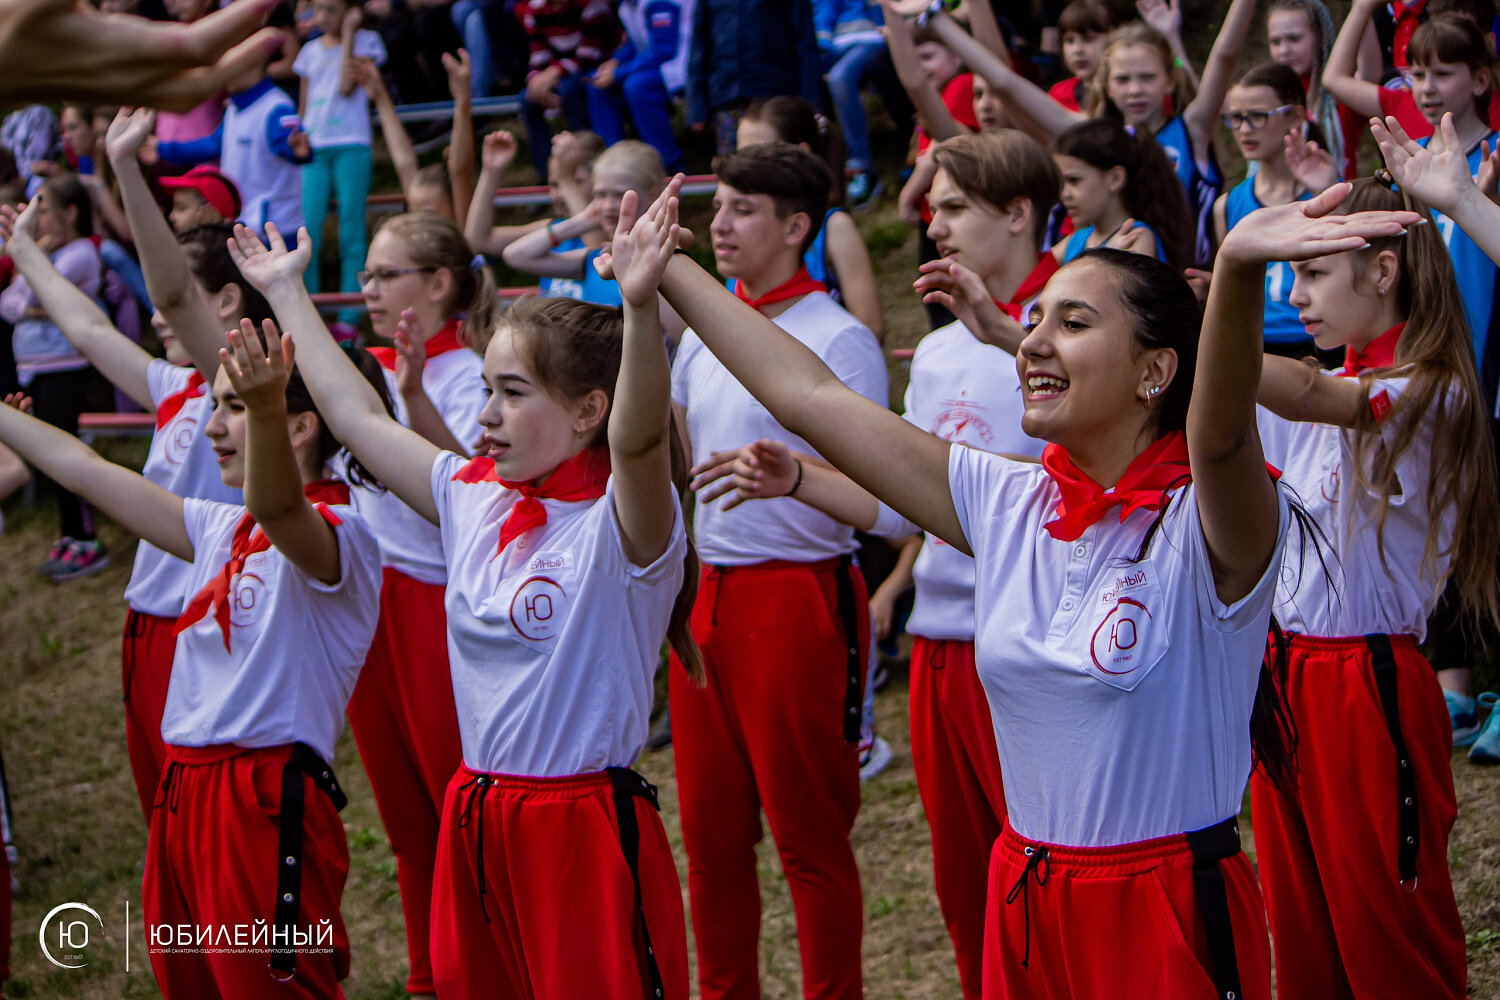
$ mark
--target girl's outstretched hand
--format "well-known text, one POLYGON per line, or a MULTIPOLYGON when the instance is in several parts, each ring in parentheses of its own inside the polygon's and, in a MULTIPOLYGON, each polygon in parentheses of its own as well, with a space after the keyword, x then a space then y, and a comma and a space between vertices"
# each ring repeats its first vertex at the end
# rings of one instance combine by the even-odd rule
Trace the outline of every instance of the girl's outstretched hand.
POLYGON ((1306 190, 1313 193, 1321 192, 1341 180, 1338 169, 1331 154, 1319 146, 1317 142, 1308 140, 1300 127, 1288 133, 1284 139, 1284 147, 1286 159, 1296 181, 1306 190))
POLYGON ((28 203, 21 205, 0 205, 0 241, 8 245, 14 242, 27 243, 34 243, 37 233, 39 203, 37 198, 28 203))
POLYGON ((33 402, 32 397, 22 392, 17 391, 6 395, 3 400, 4 404, 23 413, 30 414, 33 408, 33 402))
POLYGON ((699 497, 699 503, 708 503, 728 494, 733 493, 720 509, 727 511, 748 500, 786 497, 797 483, 797 462, 784 442, 766 439, 760 439, 738 449, 716 452, 690 470, 694 477, 689 486, 694 491, 705 490, 699 497))
POLYGON ((496 173, 502 173, 514 159, 518 149, 518 144, 514 135, 503 128, 485 136, 481 147, 481 161, 482 169, 496 173))
POLYGON ((269 246, 252 230, 240 224, 235 225, 233 238, 228 241, 230 255, 248 282, 263 294, 268 294, 271 288, 281 282, 290 281, 300 286, 311 258, 311 241, 306 227, 299 229, 296 249, 289 250, 274 223, 267 222, 266 229, 269 246))
POLYGON ((639 197, 635 191, 627 192, 622 199, 618 223, 609 250, 595 258, 600 276, 613 276, 620 288, 623 301, 632 308, 644 308, 654 303, 662 275, 676 248, 679 234, 678 215, 678 197, 684 176, 675 175, 652 205, 637 217, 639 197))
POLYGON ((1419 213, 1411 211, 1373 211, 1342 215, 1329 215, 1349 196, 1351 184, 1339 183, 1309 200, 1258 209, 1230 231, 1217 253, 1220 261, 1242 264, 1261 264, 1277 261, 1299 261, 1363 248, 1370 239, 1400 235, 1408 227, 1424 221, 1419 213))
POLYGON ((1025 334, 1020 325, 998 306, 976 272, 950 259, 939 259, 924 263, 919 267, 920 275, 912 286, 925 303, 934 303, 945 307, 961 320, 976 339, 1013 353, 1025 334))
POLYGON ((1474 183, 1484 195, 1493 203, 1500 205, 1500 140, 1493 142, 1481 142, 1483 156, 1474 183))
POLYGON ((130 109, 122 107, 106 131, 106 152, 110 161, 116 164, 139 157, 143 146, 153 134, 156 120, 156 111, 149 108, 130 109))
POLYGON ((425 338, 420 335, 420 322, 411 308, 402 311, 393 339, 396 353, 396 375, 398 392, 404 397, 409 397, 423 392, 422 377, 426 359, 425 338))
POLYGON ((1479 193, 1469 169, 1466 154, 1459 139, 1450 113, 1445 113, 1437 129, 1425 148, 1410 138, 1395 118, 1371 119, 1371 130, 1385 160, 1387 170, 1400 190, 1421 200, 1437 210, 1451 214, 1465 199, 1479 193))
POLYGON ((285 411, 285 391, 294 362, 294 350, 291 338, 281 338, 275 322, 268 319, 261 323, 265 341, 264 349, 251 321, 245 318, 238 329, 227 332, 229 347, 219 350, 220 362, 237 396, 251 413, 276 413, 285 411))

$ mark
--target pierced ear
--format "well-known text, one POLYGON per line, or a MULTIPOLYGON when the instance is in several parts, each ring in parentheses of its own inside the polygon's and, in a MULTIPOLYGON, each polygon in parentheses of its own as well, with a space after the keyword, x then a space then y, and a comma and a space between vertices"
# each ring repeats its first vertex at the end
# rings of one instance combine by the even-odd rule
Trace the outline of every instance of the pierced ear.
POLYGON ((1372 279, 1379 293, 1386 294, 1393 293, 1400 279, 1400 267, 1398 258, 1395 252, 1391 250, 1385 250, 1377 254, 1371 264, 1372 279))
POLYGON ((1174 350, 1167 348, 1154 350, 1145 360, 1145 368, 1142 374, 1138 395, 1149 404, 1159 402, 1165 395, 1176 374, 1178 365, 1178 356, 1174 350), (1161 390, 1153 395, 1150 390, 1156 386, 1161 390))

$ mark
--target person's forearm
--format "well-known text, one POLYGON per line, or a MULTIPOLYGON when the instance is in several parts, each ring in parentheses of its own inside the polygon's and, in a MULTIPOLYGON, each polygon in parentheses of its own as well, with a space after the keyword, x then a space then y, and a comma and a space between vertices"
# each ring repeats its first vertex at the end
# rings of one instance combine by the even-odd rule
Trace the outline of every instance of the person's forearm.
POLYGON ((1446 213, 1453 221, 1492 261, 1500 263, 1500 207, 1486 197, 1477 186, 1466 190, 1463 197, 1446 213))
POLYGON ((1083 119, 1082 115, 1065 108, 1043 90, 1017 74, 977 42, 952 18, 944 14, 937 14, 929 22, 945 45, 991 85, 1000 91, 1007 105, 1014 105, 1038 128, 1044 132, 1048 141, 1083 119))
POLYGON ((1360 115, 1372 117, 1380 113, 1379 84, 1358 79, 1357 64, 1364 37, 1377 3, 1372 0, 1356 0, 1335 39, 1323 71, 1322 84, 1336 99, 1360 115))
POLYGON ((637 456, 645 454, 661 446, 667 431, 668 400, 670 396, 670 372, 663 344, 658 297, 653 295, 649 305, 642 308, 624 304, 624 340, 612 411, 609 419, 608 438, 612 454, 637 456))
POLYGON ((494 217, 494 195, 500 183, 500 171, 494 171, 487 167, 481 167, 475 186, 476 197, 472 197, 465 218, 464 230, 466 239, 472 248, 481 253, 497 253, 489 245, 494 217))
POLYGON ((880 510, 880 501, 842 473, 821 463, 809 460, 809 456, 798 454, 795 458, 802 463, 802 482, 793 495, 799 501, 842 523, 868 533, 876 524, 880 510))
POLYGON ((897 560, 889 574, 877 589, 876 593, 884 594, 894 599, 914 585, 913 569, 925 539, 920 533, 902 538, 898 544, 897 560))
POLYGON ((374 416, 389 419, 385 408, 374 388, 366 381, 327 330, 322 318, 302 282, 287 277, 270 286, 266 297, 282 330, 294 338, 298 370, 317 397, 320 416, 347 447, 353 448, 345 438, 345 432, 359 417, 374 416))
POLYGON ((969 15, 972 37, 988 51, 1003 61, 1007 67, 1011 66, 1010 56, 991 3, 985 0, 965 5, 969 15))
POLYGON ((302 487, 302 477, 288 432, 287 412, 283 404, 266 412, 248 412, 246 419, 246 468, 243 497, 247 511, 264 527, 282 520, 307 503, 302 487))
POLYGON ((1281 418, 1292 421, 1321 423, 1344 427, 1355 427, 1365 400, 1365 391, 1357 380, 1330 377, 1300 361, 1267 354, 1263 360, 1257 395, 1259 404, 1281 418))
POLYGON ((446 423, 425 389, 412 394, 403 393, 402 399, 406 409, 410 428, 440 449, 467 456, 470 452, 469 447, 458 440, 446 423))
POLYGON ((1246 428, 1252 426, 1263 353, 1262 328, 1264 285, 1264 263, 1255 261, 1246 262, 1219 257, 1205 308, 1187 430, 1197 450, 1212 457, 1230 453, 1242 444, 1246 428))
POLYGON ((958 127, 937 89, 928 81, 919 64, 910 28, 902 18, 892 16, 887 10, 886 34, 888 50, 899 80, 909 96, 929 136, 938 142, 957 133, 958 127))
POLYGON ((1196 156, 1205 156, 1226 97, 1238 58, 1243 48, 1255 11, 1255 0, 1232 0, 1205 64, 1199 89, 1183 115, 1191 131, 1196 156))
POLYGON ((353 58, 354 38, 355 32, 345 30, 340 44, 340 66, 339 93, 344 97, 349 97, 359 88, 359 84, 348 74, 348 69, 353 58))
POLYGON ((582 278, 584 265, 583 251, 558 252, 554 244, 583 235, 598 228, 597 223, 583 216, 576 216, 571 219, 544 227, 517 240, 504 250, 503 259, 510 266, 533 274, 556 277, 582 278))
MULTIPOLYGON (((452 138, 447 161, 455 219, 465 219, 476 189, 475 176, 475 134, 473 122, 471 93, 464 88, 453 94, 454 108, 452 138)), ((487 198, 493 199, 492 188, 487 198)))
POLYGON ((383 137, 394 169, 403 192, 407 190, 418 169, 418 159, 409 136, 399 117, 393 99, 383 85, 369 91, 378 113, 383 137))

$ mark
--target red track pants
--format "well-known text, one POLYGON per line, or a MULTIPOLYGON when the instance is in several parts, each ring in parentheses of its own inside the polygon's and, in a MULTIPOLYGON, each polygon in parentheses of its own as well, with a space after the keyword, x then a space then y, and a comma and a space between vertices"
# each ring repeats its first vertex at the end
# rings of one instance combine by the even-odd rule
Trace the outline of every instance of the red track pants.
POLYGON ((1251 781, 1257 852, 1276 952, 1278 996, 1283 1000, 1383 997, 1462 998, 1466 990, 1465 939, 1448 869, 1447 846, 1457 807, 1451 769, 1451 724, 1435 674, 1409 636, 1391 636, 1400 728, 1414 780, 1418 834, 1415 884, 1403 887, 1398 870, 1398 767, 1396 750, 1375 678, 1374 659, 1367 639, 1293 636, 1286 696, 1298 733, 1298 798, 1290 802, 1258 774, 1251 781))
POLYGON ((981 998, 986 896, 984 888, 992 848, 1002 829, 1006 813, 1003 785, 987 698, 977 674, 973 641, 914 638, 911 661, 910 698, 911 747, 918 788, 931 831, 935 886, 943 917, 954 946, 965 1000, 981 998))
POLYGON ((602 772, 557 778, 531 778, 477 773, 462 764, 448 785, 433 895, 432 958, 438 994, 445 1000, 590 1000, 601 997, 648 1000, 647 932, 667 1000, 686 1000, 688 993, 686 934, 680 885, 665 830, 650 800, 630 797, 639 832, 640 907, 624 850, 610 775, 602 772))
MULTIPOLYGON (((1026 852, 1044 846, 1020 837, 1007 825, 994 848, 990 870, 983 995, 988 1000, 1067 1000, 1109 997, 1124 1000, 1209 1000, 1217 994, 1210 970, 1208 943, 1193 880, 1193 856, 1183 835, 1106 848, 1077 848, 1046 845, 1046 861, 1037 865, 1026 852)), ((1243 1000, 1271 1000, 1271 965, 1263 902, 1250 861, 1241 852, 1219 863, 1225 883, 1243 1000)))
POLYGON ((796 917, 805 998, 857 998, 861 996, 862 892, 849 836, 860 805, 857 743, 846 741, 848 648, 837 605, 837 573, 852 575, 859 675, 863 678, 869 643, 867 597, 861 575, 832 560, 816 564, 778 562, 728 568, 706 567, 692 617, 692 631, 707 661, 707 687, 695 687, 674 659, 670 679, 673 744, 702 1000, 760 997, 758 953, 760 906, 755 847, 763 834, 760 817, 763 807, 788 881, 796 917))
POLYGON ((434 990, 429 949, 432 890, 444 791, 462 756, 447 650, 443 586, 420 582, 388 566, 384 569, 380 616, 375 636, 348 708, 348 716, 397 864, 397 875, 405 923, 409 964, 408 993, 430 993, 434 990))
POLYGON ((176 646, 175 619, 130 610, 126 618, 122 648, 122 680, 128 757, 141 806, 148 825, 166 763, 166 754, 161 728, 176 646))
POLYGON ((349 973, 349 945, 339 906, 350 865, 343 825, 330 798, 305 774, 301 898, 296 926, 313 935, 325 922, 332 925, 332 949, 327 953, 308 951, 297 955, 294 976, 283 983, 273 978, 265 948, 239 948, 233 943, 239 927, 247 934, 274 924, 280 856, 279 822, 283 773, 291 746, 252 750, 236 747, 187 748, 168 746, 169 775, 152 815, 143 888, 143 902, 151 964, 165 1000, 251 1000, 343 997, 338 984, 349 973), (184 924, 193 942, 206 931, 214 943, 205 954, 180 939, 184 924), (164 928, 169 946, 186 950, 165 950, 157 944, 157 928, 164 928))

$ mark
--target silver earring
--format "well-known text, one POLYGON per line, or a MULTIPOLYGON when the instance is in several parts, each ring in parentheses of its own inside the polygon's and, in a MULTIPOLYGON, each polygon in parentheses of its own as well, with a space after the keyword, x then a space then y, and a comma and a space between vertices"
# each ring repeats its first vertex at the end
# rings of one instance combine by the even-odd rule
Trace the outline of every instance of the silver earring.
POLYGON ((1383 296, 1383 295, 1387 294, 1388 289, 1385 287, 1380 287, 1378 290, 1378 294, 1383 296))
POLYGON ((1148 395, 1154 398, 1160 394, 1162 390, 1161 386, 1157 385, 1158 386, 1152 386, 1148 391, 1148 395))

